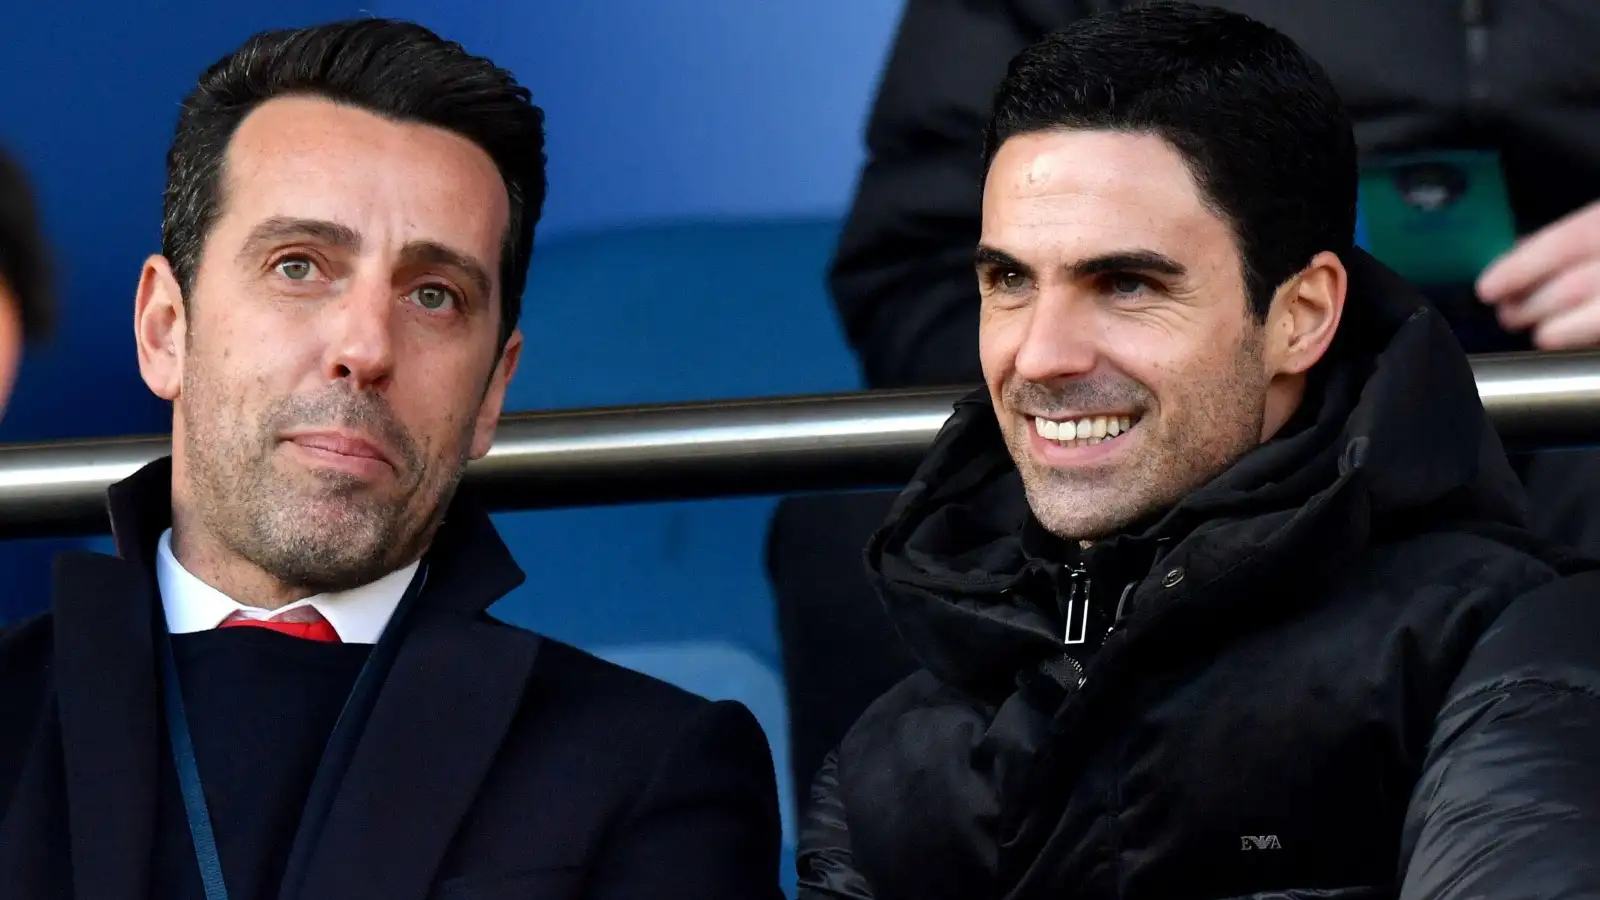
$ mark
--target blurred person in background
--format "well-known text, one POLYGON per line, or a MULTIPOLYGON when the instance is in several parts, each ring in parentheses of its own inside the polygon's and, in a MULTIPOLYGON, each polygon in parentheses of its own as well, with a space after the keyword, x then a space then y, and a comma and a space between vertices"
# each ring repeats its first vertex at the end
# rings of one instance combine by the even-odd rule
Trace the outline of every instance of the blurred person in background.
POLYGON ((525 579, 482 507, 460 483, 468 462, 488 452, 524 340, 517 325, 546 184, 543 114, 511 73, 416 24, 371 18, 258 34, 206 71, 182 105, 168 157, 161 253, 146 260, 135 295, 134 336, 143 381, 173 407, 173 452, 111 488, 109 507, 117 557, 79 553, 58 560, 51 612, 0 631, 0 894, 18 900, 66 897, 186 900, 403 897, 744 898, 777 896, 780 829, 772 758, 757 720, 739 703, 715 703, 492 618, 485 610, 525 579))
POLYGON ((53 308, 50 263, 40 220, 32 191, 20 164, 0 149, 0 412, 11 394, 25 345, 46 337, 52 322, 53 308))
POLYGON ((982 231, 972 253, 981 302, 979 352, 985 387, 961 401, 866 554, 891 616, 923 668, 872 703, 819 773, 801 832, 799 869, 802 900, 1289 898, 1461 900, 1600 896, 1600 565, 1525 529, 1525 496, 1486 414, 1460 343, 1415 287, 1353 245, 1359 169, 1350 120, 1326 75, 1284 35, 1239 14, 1188 4, 1158 4, 1085 18, 1023 51, 1000 86, 983 145, 982 231))
MULTIPOLYGON (((1350 110, 1363 164, 1363 223, 1371 252, 1429 293, 1469 352, 1600 347, 1600 205, 1600 70, 1600 4, 1585 0, 1221 0, 1215 5, 1251 16, 1287 34, 1324 67, 1350 110)), ((980 229, 982 133, 993 95, 1010 59, 1033 41, 1086 15, 1124 6, 1114 0, 908 0, 866 130, 868 156, 830 276, 839 315, 869 388, 972 384, 982 380, 978 360, 979 295, 970 260, 980 229)), ((792 760, 801 795, 824 756, 871 700, 916 667, 867 581, 860 550, 885 519, 893 493, 793 497, 780 503, 769 537, 767 564, 777 601, 791 711, 792 760)), ((1600 551, 1600 456, 1587 450, 1514 455, 1537 530, 1590 552, 1600 551)))

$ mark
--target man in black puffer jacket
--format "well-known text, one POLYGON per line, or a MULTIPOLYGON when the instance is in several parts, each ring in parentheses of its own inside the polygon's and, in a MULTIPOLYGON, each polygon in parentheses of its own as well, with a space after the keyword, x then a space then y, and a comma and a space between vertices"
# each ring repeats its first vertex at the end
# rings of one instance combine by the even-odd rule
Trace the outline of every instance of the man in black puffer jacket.
MULTIPOLYGON (((1589 247, 1554 266, 1531 267, 1554 284, 1588 297, 1589 325, 1600 320, 1600 2, 1582 0, 1210 0, 1281 30, 1324 67, 1348 108, 1363 158, 1471 149, 1498 153, 1517 231, 1530 239, 1480 292, 1493 308, 1461 295, 1441 309, 1470 353, 1526 348, 1600 347, 1600 333, 1558 335, 1526 326, 1560 321, 1543 290, 1527 298, 1529 257, 1554 243, 1589 247), (1497 310, 1518 330, 1494 329, 1497 310), (1527 315, 1543 306, 1546 320, 1527 315)), ((992 96, 1010 59, 1033 41, 1084 16, 1132 4, 1135 0, 908 0, 865 133, 868 155, 830 275, 831 294, 868 388, 977 384, 978 297, 969 254, 979 232, 981 136, 992 96)), ((893 502, 891 493, 797 495, 779 502, 766 554, 783 642, 796 784, 807 785, 826 755, 872 699, 916 668, 867 585, 859 553, 893 502)), ((1530 527, 1591 554, 1600 553, 1600 452, 1564 450, 1512 456, 1530 498, 1530 527)))
POLYGON ((978 278, 983 301, 980 349, 987 389, 962 403, 867 552, 894 623, 924 668, 875 702, 823 767, 801 838, 802 898, 1318 898, 1522 898, 1600 895, 1600 572, 1525 531, 1525 498, 1482 409, 1465 356, 1446 323, 1397 276, 1352 247, 1357 166, 1350 122, 1325 74, 1282 34, 1232 12, 1165 4, 1086 19, 1024 51, 1001 86, 989 126, 978 278))

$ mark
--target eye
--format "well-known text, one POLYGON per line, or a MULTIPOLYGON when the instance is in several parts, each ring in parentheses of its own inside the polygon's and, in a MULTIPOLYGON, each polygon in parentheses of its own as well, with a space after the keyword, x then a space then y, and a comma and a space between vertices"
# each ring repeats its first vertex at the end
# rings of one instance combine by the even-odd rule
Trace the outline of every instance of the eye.
POLYGON ((453 309, 458 305, 458 300, 454 292, 448 288, 437 284, 419 286, 407 295, 411 300, 426 310, 435 312, 453 309))
POLYGON ((1135 275, 1120 273, 1115 273, 1108 276, 1104 282, 1106 290, 1110 293, 1117 296, 1134 296, 1145 292, 1149 287, 1148 281, 1135 275))
POLYGON ((1001 293, 1017 293, 1027 290, 1031 283, 1029 276, 1023 272, 1018 270, 993 266, 980 268, 979 273, 982 284, 989 290, 1001 293))
POLYGON ((1014 270, 1003 270, 998 274, 997 283, 1002 289, 1009 291, 1021 290, 1027 286, 1028 280, 1025 275, 1014 270))
POLYGON ((307 258, 300 256, 291 256, 279 260, 273 267, 278 274, 292 281, 307 281, 315 277, 318 273, 316 264, 307 258))

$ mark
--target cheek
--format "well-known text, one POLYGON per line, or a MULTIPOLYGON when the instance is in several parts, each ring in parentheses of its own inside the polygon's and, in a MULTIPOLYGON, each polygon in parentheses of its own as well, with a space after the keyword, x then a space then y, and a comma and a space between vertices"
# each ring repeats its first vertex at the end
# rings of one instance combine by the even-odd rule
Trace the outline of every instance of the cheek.
POLYGON ((225 407, 250 408, 261 405, 267 396, 292 392, 298 385, 296 374, 302 370, 292 344, 266 340, 258 331, 256 339, 210 340, 211 334, 189 357, 185 368, 186 379, 201 373, 210 393, 225 407))
POLYGON ((449 456, 457 452, 459 443, 471 440, 477 416, 484 398, 489 375, 477 359, 453 358, 448 360, 432 359, 418 365, 397 367, 397 377, 389 398, 391 405, 419 441, 437 454, 449 456))
POLYGON ((222 350, 215 353, 191 354, 185 366, 183 400, 201 427, 219 428, 230 431, 254 428, 269 416, 273 395, 269 372, 245 359, 236 351, 222 350))
POLYGON ((1187 422, 1203 430, 1217 432, 1216 437, 1228 444, 1232 440, 1226 434, 1256 419, 1264 401, 1265 387, 1258 360, 1241 342, 1238 334, 1217 334, 1211 342, 1180 358, 1167 361, 1156 376, 1161 379, 1158 394, 1171 420, 1187 422))
POLYGON ((1221 328, 1176 327, 1173 323, 1126 321, 1108 329, 1105 350, 1108 359, 1116 369, 1146 387, 1154 396, 1163 419, 1183 420, 1198 406, 1214 406, 1229 399, 1215 396, 1219 390, 1236 387, 1240 381, 1240 333, 1221 328))
POLYGON ((189 357, 200 357, 203 365, 229 378, 268 382, 302 372, 309 366, 315 369, 320 356, 311 321, 305 316, 274 304, 224 295, 219 302, 208 296, 198 301, 195 318, 189 323, 189 357), (229 308, 216 309, 225 303, 229 308))
POLYGON ((1187 373, 1204 363, 1202 358, 1208 350, 1203 341, 1160 323, 1121 320, 1109 323, 1101 346, 1105 357, 1116 370, 1144 385, 1160 399, 1173 384, 1181 386, 1187 373))
POLYGON ((979 337, 980 362, 984 377, 992 392, 997 392, 1010 373, 1015 363, 1017 353, 1026 334, 1026 316, 1022 310, 995 311, 986 307, 980 320, 979 337))

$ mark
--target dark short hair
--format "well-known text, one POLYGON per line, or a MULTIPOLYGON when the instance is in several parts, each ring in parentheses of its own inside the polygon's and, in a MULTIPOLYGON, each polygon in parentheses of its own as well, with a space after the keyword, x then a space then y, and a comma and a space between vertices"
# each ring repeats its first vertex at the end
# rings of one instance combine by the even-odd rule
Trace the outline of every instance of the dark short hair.
POLYGON ((996 94, 985 136, 984 165, 986 172, 1001 144, 1015 135, 1065 129, 1111 130, 1155 134, 1183 155, 1204 199, 1232 228, 1240 253, 1250 312, 1258 320, 1264 319, 1276 289, 1324 250, 1344 254, 1353 247, 1357 197, 1357 153, 1350 119, 1327 74, 1288 37, 1244 15, 1186 3, 1158 2, 1088 17, 1035 43, 1014 59, 996 94))
POLYGON ((370 18, 259 33, 203 73, 195 90, 184 100, 167 162, 162 245, 188 302, 207 236, 221 211, 223 165, 232 135, 250 112, 270 99, 288 96, 320 97, 399 121, 430 125, 458 134, 482 148, 493 160, 506 187, 510 203, 510 223, 500 259, 502 345, 517 323, 537 223, 546 193, 543 113, 510 72, 415 23, 370 18))
POLYGON ((0 152, 0 279, 16 298, 24 340, 34 341, 47 337, 53 325, 54 307, 51 264, 38 212, 29 182, 20 165, 4 152, 0 152))

